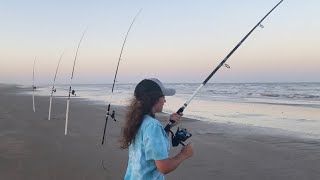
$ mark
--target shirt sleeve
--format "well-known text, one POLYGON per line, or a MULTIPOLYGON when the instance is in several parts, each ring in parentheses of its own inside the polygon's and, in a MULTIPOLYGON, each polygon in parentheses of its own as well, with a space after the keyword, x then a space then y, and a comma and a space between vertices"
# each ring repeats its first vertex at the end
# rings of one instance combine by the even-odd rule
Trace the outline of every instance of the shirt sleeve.
POLYGON ((145 148, 145 154, 146 160, 161 160, 166 159, 168 158, 169 144, 168 138, 166 133, 165 133, 161 124, 152 124, 146 128, 145 130, 143 141, 145 148))

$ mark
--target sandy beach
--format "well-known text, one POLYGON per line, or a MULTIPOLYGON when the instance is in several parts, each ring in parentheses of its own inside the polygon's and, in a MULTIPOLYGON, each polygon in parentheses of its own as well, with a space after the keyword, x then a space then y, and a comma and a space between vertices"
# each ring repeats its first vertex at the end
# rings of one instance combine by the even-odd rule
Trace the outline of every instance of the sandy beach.
MULTIPOLYGON (((48 115, 49 97, 35 97, 36 107, 36 112, 32 112, 32 97, 28 95, 17 94, 26 90, 13 85, 0 84, 0 180, 7 180, 79 180, 122 179, 125 173, 127 160, 127 150, 120 150, 118 141, 125 111, 125 107, 115 107, 117 122, 109 120, 108 124, 105 145, 101 145, 102 134, 105 121, 105 107, 80 98, 71 99, 68 136, 64 134, 66 99, 54 98, 52 108, 52 119, 48 121, 48 115)), ((275 180, 313 180, 320 179, 320 139, 309 139, 295 136, 289 132, 268 128, 261 128, 234 124, 206 122, 184 118, 180 126, 188 129, 193 135, 190 140, 193 144, 195 153, 193 157, 185 162, 175 171, 166 176, 166 179, 181 179, 185 180, 198 179, 212 179, 227 180, 231 179, 256 180, 270 179, 275 180)), ((157 115, 165 126, 168 115, 164 114, 157 115)), ((171 155, 175 155, 181 148, 172 148, 171 155)))

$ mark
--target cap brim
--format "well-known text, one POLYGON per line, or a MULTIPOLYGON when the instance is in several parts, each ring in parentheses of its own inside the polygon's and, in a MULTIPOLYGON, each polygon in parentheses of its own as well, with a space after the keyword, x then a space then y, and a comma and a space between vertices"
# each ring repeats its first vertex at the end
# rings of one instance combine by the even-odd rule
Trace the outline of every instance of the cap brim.
POLYGON ((153 81, 155 83, 159 86, 161 90, 163 95, 166 96, 171 96, 175 95, 176 91, 175 89, 171 88, 165 88, 164 86, 158 79, 154 78, 149 78, 151 79, 147 79, 153 81))
POLYGON ((163 90, 162 88, 163 95, 166 96, 171 96, 175 95, 176 91, 175 89, 169 88, 164 88, 163 90))

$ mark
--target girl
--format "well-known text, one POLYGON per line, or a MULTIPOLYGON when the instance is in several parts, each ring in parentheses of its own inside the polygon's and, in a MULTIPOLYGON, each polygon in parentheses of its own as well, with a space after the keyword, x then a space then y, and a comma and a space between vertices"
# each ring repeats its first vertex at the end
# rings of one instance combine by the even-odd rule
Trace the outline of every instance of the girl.
MULTIPOLYGON (((127 180, 138 180, 142 179, 153 180, 164 179, 164 174, 169 173, 177 168, 181 162, 189 158, 193 155, 193 149, 190 143, 183 147, 178 155, 172 158, 168 157, 170 146, 168 135, 164 130, 160 122, 155 117, 155 113, 162 112, 165 101, 166 103, 165 96, 172 96, 176 93, 174 89, 165 88, 161 82, 157 79, 152 78, 143 80, 135 87, 134 96, 129 106, 125 124, 122 130, 121 148, 124 149, 129 148, 129 158, 126 173, 124 179, 127 180)), ((180 121, 182 114, 172 113, 169 118, 176 122, 175 125, 180 121)))

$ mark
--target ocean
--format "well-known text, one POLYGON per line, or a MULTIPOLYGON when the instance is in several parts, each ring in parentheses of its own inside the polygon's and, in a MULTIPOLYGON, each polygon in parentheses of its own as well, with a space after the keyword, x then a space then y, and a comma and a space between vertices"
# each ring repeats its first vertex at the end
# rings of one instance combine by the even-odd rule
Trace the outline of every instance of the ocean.
MULTIPOLYGON (((208 122, 231 123, 251 126, 275 128, 304 134, 312 136, 320 137, 320 83, 207 83, 200 91, 184 111, 184 116, 208 122)), ((114 105, 126 105, 132 96, 134 90, 135 84, 116 84, 111 99, 111 84, 76 84, 71 86, 76 92, 77 96, 72 98, 85 98, 94 103, 106 105, 110 102, 114 105)), ((200 84, 192 83, 169 83, 165 86, 176 89, 176 95, 171 97, 166 97, 167 102, 164 107, 164 112, 169 113, 176 112, 191 96, 200 84)), ((54 95, 55 98, 67 98, 69 85, 56 85, 57 92, 54 95)), ((52 87, 50 86, 37 86, 35 96, 50 96, 52 87)))

